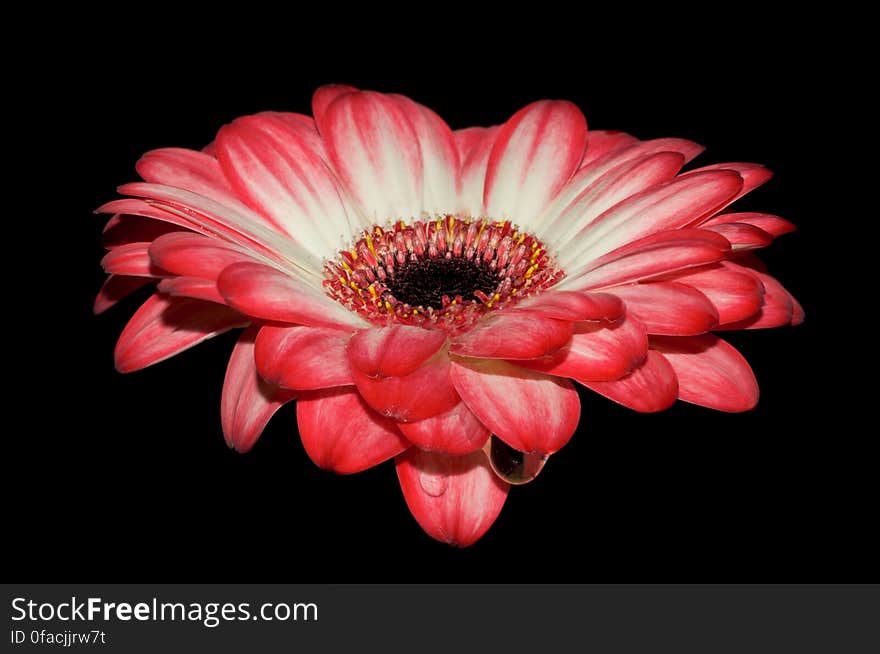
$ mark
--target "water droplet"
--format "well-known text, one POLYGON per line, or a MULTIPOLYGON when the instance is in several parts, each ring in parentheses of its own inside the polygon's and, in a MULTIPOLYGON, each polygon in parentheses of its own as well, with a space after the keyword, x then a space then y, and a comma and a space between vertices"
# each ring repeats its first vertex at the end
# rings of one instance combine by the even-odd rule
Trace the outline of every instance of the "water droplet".
POLYGON ((494 471, 502 480, 514 485, 519 485, 527 483, 535 479, 543 468, 548 458, 548 455, 533 453, 523 453, 509 446, 493 434, 486 446, 486 451, 491 465, 494 471))
POLYGON ((426 494, 434 497, 438 497, 442 495, 446 492, 448 485, 447 475, 428 472, 422 472, 419 477, 420 485, 426 494))

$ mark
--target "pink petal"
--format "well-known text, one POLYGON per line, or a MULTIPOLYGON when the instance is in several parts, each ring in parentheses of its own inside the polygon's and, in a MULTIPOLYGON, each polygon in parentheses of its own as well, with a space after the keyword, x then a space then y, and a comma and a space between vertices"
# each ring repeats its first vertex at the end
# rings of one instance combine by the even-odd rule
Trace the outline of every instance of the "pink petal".
POLYGON ((580 416, 580 403, 576 391, 568 380, 541 374, 500 360, 462 359, 453 361, 451 375, 454 386, 467 406, 484 425, 511 447, 524 452, 551 454, 563 447, 573 435, 580 416))
POLYGON ((462 174, 461 208, 474 217, 485 215, 483 202, 486 173, 490 155, 500 129, 499 125, 487 128, 476 127, 455 131, 454 135, 459 145, 462 174))
POLYGON ((417 448, 412 448, 396 459, 397 473, 407 505, 420 526, 434 539, 460 547, 465 547, 474 543, 488 530, 499 514, 507 496, 509 485, 502 481, 492 472, 484 452, 479 450, 464 456, 450 456, 422 451, 417 448))
POLYGON ((297 418, 300 436, 308 456, 320 467, 342 474, 349 474, 363 471, 397 455, 408 448, 409 444, 396 427, 394 421, 381 416, 370 409, 354 389, 342 387, 301 393, 297 403, 297 418))
POLYGON ((321 122, 327 109, 331 103, 341 96, 358 91, 358 89, 352 86, 344 84, 330 84, 319 87, 314 93, 312 99, 312 113, 317 123, 321 122))
POLYGON ((254 261, 253 256, 237 246, 201 235, 187 232, 175 232, 157 238, 149 247, 149 257, 155 265, 173 274, 215 281, 225 268, 235 263, 254 261))
POLYGON ((688 285, 698 290, 709 299, 718 311, 719 325, 746 319, 758 312, 763 302, 764 288, 762 283, 753 275, 737 270, 737 266, 728 262, 723 262, 712 267, 696 269, 676 274, 668 279, 688 285))
MULTIPOLYGON (((742 188, 742 180, 736 172, 720 170, 680 176, 668 183, 652 188, 633 196, 610 209, 594 221, 579 235, 578 246, 566 253, 567 260, 579 260, 596 258, 628 244, 661 231, 679 229, 699 222, 716 211, 742 188)), ((564 267, 567 261, 560 260, 564 267)))
POLYGON ((224 175, 216 158, 206 153, 180 148, 164 148, 146 152, 135 165, 138 172, 145 181, 180 188, 213 199, 225 205, 240 208, 241 203, 224 175))
POLYGON ((393 95, 394 100, 402 110, 415 130, 421 153, 423 180, 422 210, 432 214, 445 213, 455 210, 461 188, 461 179, 459 153, 452 132, 446 123, 432 110, 403 96, 393 95))
POLYGON ((192 277, 175 277, 161 280, 158 285, 159 291, 170 296, 191 298, 226 305, 226 300, 220 295, 215 281, 192 277))
POLYGON ((651 337, 651 348, 662 353, 672 366, 679 381, 679 399, 725 412, 739 412, 751 409, 757 404, 759 394, 757 382, 749 365, 739 352, 725 341, 711 334, 683 338, 665 337, 651 337))
POLYGON ((773 173, 762 165, 752 163, 735 162, 731 163, 722 163, 709 165, 690 171, 685 174, 696 174, 707 171, 729 170, 738 173, 743 181, 743 185, 739 192, 734 196, 723 206, 718 211, 731 204, 752 190, 763 184, 773 177, 773 173))
POLYGON ((595 289, 637 281, 667 273, 716 262, 725 258, 729 252, 729 243, 721 236, 706 230, 682 229, 658 233, 625 246, 594 261, 586 272, 574 273, 560 284, 559 288, 595 289))
POLYGON ((482 424, 463 402, 460 402, 450 410, 422 420, 406 423, 399 423, 398 427, 411 443, 424 450, 441 452, 451 455, 460 455, 472 452, 482 447, 490 435, 489 429, 482 424))
POLYGON ((220 165, 239 197, 278 229, 317 254, 334 251, 344 246, 343 237, 352 234, 358 224, 357 219, 347 214, 334 176, 312 143, 313 130, 310 126, 283 120, 274 114, 265 113, 240 118, 220 130, 217 139, 217 149, 220 165))
POLYGON ((570 344, 546 358, 515 362, 521 366, 559 377, 570 378, 580 382, 615 380, 627 374, 645 359, 648 347, 646 328, 633 315, 628 315, 623 319, 613 324, 583 322, 577 324, 570 344))
POLYGON ((353 364, 351 368, 352 377, 363 399, 376 411, 399 422, 411 422, 425 419, 446 411, 458 404, 460 400, 449 378, 450 364, 448 353, 443 349, 407 375, 387 377, 366 373, 353 364))
POLYGON ((229 447, 243 453, 251 449, 261 434, 273 414, 285 403, 295 397, 291 392, 278 389, 260 378, 254 364, 254 341, 258 328, 250 327, 240 337, 230 358, 224 381, 221 403, 221 423, 225 439, 229 447))
POLYGON ((639 412, 647 413, 665 410, 674 403, 678 395, 678 382, 672 366, 660 353, 649 350, 646 358, 642 364, 626 376, 618 380, 583 382, 586 387, 622 405, 639 412))
POLYGON ((622 317, 626 311, 625 307, 618 297, 609 293, 590 293, 571 291, 556 291, 552 290, 538 294, 520 302, 513 307, 510 311, 535 313, 547 318, 572 321, 593 321, 597 320, 614 321, 622 317))
POLYGON ((765 247, 773 242, 773 238, 771 235, 759 228, 746 223, 738 223, 733 222, 716 225, 709 225, 703 224, 701 228, 713 231, 722 235, 729 241, 733 250, 755 249, 765 247))
POLYGON ((130 243, 114 248, 103 257, 101 265, 108 274, 142 277, 156 277, 164 274, 153 265, 148 254, 149 243, 130 243))
POLYGON ((638 139, 622 131, 610 130, 589 130, 587 137, 587 144, 585 153, 580 165, 581 169, 610 152, 618 150, 626 146, 634 145, 638 143, 638 139))
POLYGON ((445 332, 403 325, 394 325, 387 327, 374 327, 360 331, 351 338, 348 347, 348 355, 353 366, 370 377, 401 377, 412 372, 438 352, 445 345, 447 338, 445 332))
POLYGON ((470 330, 454 338, 449 351, 458 356, 509 359, 531 359, 541 357, 551 353, 562 347, 570 340, 572 333, 572 321, 544 317, 538 313, 516 312, 511 311, 491 314, 483 318, 470 330))
POLYGON ((152 281, 149 277, 134 277, 110 275, 105 281, 100 290, 93 304, 93 311, 96 315, 102 313, 138 289, 152 281))
POLYGON ((133 201, 110 203, 98 211, 115 210, 177 223, 204 234, 227 241, 258 252, 269 258, 281 262, 294 261, 300 266, 306 266, 315 271, 321 270, 321 259, 280 233, 275 226, 258 213, 243 207, 239 210, 185 190, 156 184, 132 183, 119 187, 119 192, 144 198, 140 205, 133 201))
POLYGON ((263 326, 256 340, 255 357, 257 369, 266 380, 278 386, 291 389, 312 390, 353 384, 346 353, 349 335, 339 330, 316 327, 297 326, 285 327, 263 326))
POLYGON ((687 285, 673 282, 655 282, 614 287, 608 290, 625 301, 627 313, 632 313, 644 324, 649 334, 688 335, 705 333, 717 325, 719 320, 719 313, 709 299, 697 290, 687 285))
POLYGON ((599 157, 583 165, 561 191, 545 213, 545 218, 552 218, 556 216, 608 172, 657 153, 679 153, 685 157, 685 162, 689 161, 703 150, 702 146, 687 140, 667 138, 640 142, 632 145, 614 149, 599 157))
POLYGON ((739 213, 734 213, 720 214, 713 217, 708 220, 701 225, 702 228, 708 228, 731 223, 749 224, 760 229, 775 238, 787 233, 792 232, 796 230, 796 226, 790 222, 780 217, 769 214, 750 212, 743 212, 739 213))
POLYGON ((497 219, 539 216, 576 171, 585 151, 587 136, 587 128, 584 116, 576 106, 567 101, 544 101, 534 102, 519 111, 501 127, 489 158, 484 193, 484 204, 489 214, 497 219))
POLYGON ((226 268, 217 280, 218 289, 230 306, 245 314, 265 320, 329 327, 350 330, 364 325, 363 321, 356 315, 331 299, 301 284, 284 273, 259 263, 235 263, 226 268))
POLYGON ((674 179, 684 163, 684 155, 674 152, 661 152, 644 156, 627 162, 609 171, 588 187, 568 205, 559 212, 542 231, 542 236, 551 242, 563 244, 574 238, 606 211, 630 197, 674 179))
POLYGON ((183 298, 170 298, 157 293, 152 296, 135 312, 118 339, 115 351, 116 369, 123 373, 132 372, 162 361, 222 332, 247 324, 247 319, 224 306, 183 298))
POLYGON ((762 284, 764 289, 763 302, 759 311, 749 318, 723 325, 719 328, 726 330, 769 328, 792 324, 798 324, 803 321, 803 309, 777 279, 763 272, 731 264, 730 266, 755 277, 762 284))
POLYGON ((106 223, 102 236, 102 245, 108 249, 131 243, 148 243, 165 234, 172 232, 180 232, 181 226, 137 215, 116 214, 106 223))
POLYGON ((373 92, 357 92, 339 95, 316 119, 330 160, 341 181, 360 205, 371 222, 382 223, 388 220, 405 219, 419 216, 422 208, 422 189, 423 167, 419 140, 414 128, 404 112, 393 98, 373 92))

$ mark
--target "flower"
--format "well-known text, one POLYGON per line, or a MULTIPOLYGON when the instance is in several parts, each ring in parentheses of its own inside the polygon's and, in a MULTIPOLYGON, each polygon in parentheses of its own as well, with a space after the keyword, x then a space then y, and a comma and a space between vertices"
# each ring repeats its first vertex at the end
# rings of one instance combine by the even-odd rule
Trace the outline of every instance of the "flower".
POLYGON ((202 152, 172 148, 148 152, 136 165, 144 182, 128 184, 100 211, 114 214, 105 230, 107 280, 95 303, 99 313, 140 286, 157 282, 156 292, 137 310, 119 338, 114 356, 121 373, 145 368, 227 330, 245 326, 228 364, 221 401, 222 430, 230 447, 247 452, 279 406, 296 399, 299 433, 310 459, 325 469, 352 474, 393 458, 406 502, 419 524, 434 538, 465 547, 481 537, 498 516, 511 485, 532 480, 574 433, 581 415, 575 382, 639 412, 654 412, 681 400, 728 412, 748 411, 758 400, 758 387, 749 365, 731 345, 711 332, 795 324, 804 318, 800 306, 751 252, 795 228, 782 218, 760 213, 724 212, 731 203, 771 177, 762 166, 734 162, 681 171, 703 148, 683 139, 639 140, 623 132, 589 131, 581 111, 568 101, 538 101, 524 108, 499 127, 452 130, 435 113, 409 99, 336 85, 317 89, 312 115, 269 112, 239 118, 224 127, 202 152))

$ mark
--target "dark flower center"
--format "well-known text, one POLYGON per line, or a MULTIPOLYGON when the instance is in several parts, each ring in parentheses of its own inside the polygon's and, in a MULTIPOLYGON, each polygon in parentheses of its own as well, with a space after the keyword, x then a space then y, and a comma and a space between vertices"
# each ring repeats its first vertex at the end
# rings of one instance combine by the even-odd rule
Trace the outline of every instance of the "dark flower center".
POLYGON ((335 260, 326 262, 324 286, 328 295, 377 325, 403 324, 443 330, 455 334, 468 330, 487 312, 498 310, 551 286, 564 276, 540 241, 534 235, 521 231, 509 221, 494 221, 454 215, 443 215, 431 220, 400 221, 368 230, 335 260))
POLYGON ((435 309, 443 309, 443 295, 453 299, 459 297, 467 301, 477 297, 476 291, 485 296, 491 296, 498 286, 500 281, 496 272, 489 269, 478 261, 461 257, 453 258, 423 258, 406 262, 396 268, 393 274, 386 282, 386 286, 396 299, 415 307, 431 307, 435 309))

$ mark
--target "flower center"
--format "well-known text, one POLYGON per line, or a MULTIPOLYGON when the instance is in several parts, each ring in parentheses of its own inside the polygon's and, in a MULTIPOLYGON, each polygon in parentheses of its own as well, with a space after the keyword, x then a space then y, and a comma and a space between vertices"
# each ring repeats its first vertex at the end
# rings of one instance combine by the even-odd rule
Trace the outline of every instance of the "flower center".
POLYGON ((340 252, 338 258, 325 264, 325 286, 327 294, 376 325, 399 323, 442 329, 453 334, 466 331, 486 312, 503 308, 552 285, 564 276, 536 236, 521 231, 509 221, 501 222, 445 214, 432 221, 400 222, 366 230, 349 250, 340 252))

